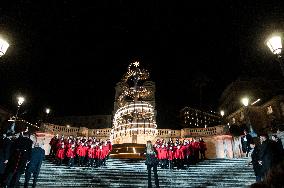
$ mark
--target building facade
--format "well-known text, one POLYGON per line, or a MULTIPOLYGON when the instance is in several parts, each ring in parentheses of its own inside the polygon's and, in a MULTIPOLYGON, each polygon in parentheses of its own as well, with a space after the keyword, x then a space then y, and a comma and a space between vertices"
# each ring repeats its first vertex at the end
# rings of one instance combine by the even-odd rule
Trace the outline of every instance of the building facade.
POLYGON ((249 119, 249 122, 257 133, 264 132, 277 132, 277 130, 282 131, 284 130, 284 95, 280 95, 273 97, 269 100, 261 103, 262 104, 256 105, 249 105, 246 109, 243 107, 230 114, 225 117, 226 121, 229 125, 235 125, 239 126, 245 124, 247 124, 249 119))
POLYGON ((185 107, 180 111, 180 115, 181 123, 182 127, 189 128, 203 128, 210 127, 218 125, 220 125, 221 121, 221 115, 217 113, 211 112, 206 112, 196 109, 189 107, 185 107))

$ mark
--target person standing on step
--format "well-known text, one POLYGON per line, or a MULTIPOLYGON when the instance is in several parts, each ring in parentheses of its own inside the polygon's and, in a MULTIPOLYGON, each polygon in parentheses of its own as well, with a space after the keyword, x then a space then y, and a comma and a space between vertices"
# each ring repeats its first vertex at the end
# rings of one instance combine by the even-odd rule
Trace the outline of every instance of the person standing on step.
POLYGON ((276 163, 275 158, 276 151, 275 142, 274 144, 272 140, 270 140, 267 133, 264 133, 260 134, 260 143, 261 141, 259 156, 259 161, 258 161, 261 166, 261 170, 262 180, 263 180, 268 172, 276 163))
POLYGON ((281 139, 278 138, 277 135, 272 135, 271 140, 272 138, 272 140, 275 144, 275 145, 277 152, 275 158, 276 156, 276 163, 279 163, 283 161, 284 159, 284 152, 283 145, 281 139))
POLYGON ((148 188, 152 188, 151 177, 151 170, 153 167, 154 176, 155 180, 155 184, 156 188, 159 188, 159 181, 157 171, 157 167, 159 163, 159 161, 157 157, 157 152, 153 146, 151 140, 147 141, 145 150, 146 158, 145 164, 147 165, 148 175, 148 188))
POLYGON ((2 134, 2 138, 0 138, 0 182, 2 185, 2 179, 4 175, 5 169, 9 159, 10 155, 11 148, 13 141, 11 140, 12 134, 10 133, 6 133, 8 134, 2 134))
POLYGON ((199 144, 200 158, 201 160, 205 160, 205 152, 207 149, 206 144, 203 139, 204 138, 199 138, 199 144))
POLYGON ((241 142, 243 154, 244 152, 246 155, 247 158, 248 156, 248 155, 251 149, 250 146, 250 144, 252 141, 253 140, 251 135, 248 133, 246 129, 242 132, 245 134, 241 137, 241 142))
POLYGON ((65 157, 65 146, 64 142, 61 142, 61 144, 57 150, 56 157, 57 161, 57 165, 60 165, 58 166, 62 165, 63 161, 65 157))
POLYGON ((261 180, 261 167, 259 163, 258 164, 259 158, 259 146, 258 146, 253 142, 251 142, 250 145, 251 151, 252 149, 251 154, 251 163, 253 167, 254 172, 256 177, 256 182, 260 182, 261 180))
POLYGON ((40 145, 38 142, 36 142, 32 150, 31 159, 27 166, 26 170, 25 171, 25 177, 24 188, 27 188, 32 174, 33 174, 33 182, 32 186, 33 188, 37 186, 36 185, 37 180, 40 170, 42 163, 45 157, 45 151, 40 145))
POLYGON ((66 156, 68 160, 68 166, 69 168, 74 166, 74 159, 76 155, 75 150, 75 143, 71 143, 73 144, 68 148, 66 152, 66 156))
POLYGON ((50 146, 50 151, 49 155, 52 159, 53 161, 57 152, 57 145, 59 141, 59 135, 57 134, 50 140, 49 144, 50 146))

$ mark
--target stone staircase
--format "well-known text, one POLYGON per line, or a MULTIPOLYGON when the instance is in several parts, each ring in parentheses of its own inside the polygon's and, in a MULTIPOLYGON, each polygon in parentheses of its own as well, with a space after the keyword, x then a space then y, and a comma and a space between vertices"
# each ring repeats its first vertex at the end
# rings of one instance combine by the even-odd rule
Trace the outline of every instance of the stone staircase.
MULTIPOLYGON (((37 187, 41 188, 48 187, 54 187, 58 188, 63 187, 91 187, 102 188, 108 187, 112 188, 121 187, 125 188, 130 187, 134 188, 147 187, 147 170, 143 160, 119 159, 107 159, 107 166, 97 168, 85 167, 75 167, 69 168, 66 166, 57 166, 47 160, 43 162, 40 174, 38 180, 37 187)), ((241 158, 239 159, 216 159, 206 160, 183 170, 176 170, 162 169, 158 168, 158 172, 160 187, 180 187, 184 188, 191 187, 210 187, 214 188, 221 187, 247 187, 255 182, 255 177, 251 166, 247 166, 247 158, 241 158)), ((24 180, 22 176, 20 182, 22 187, 24 180)), ((153 188, 154 186, 154 181, 152 177, 153 188)))

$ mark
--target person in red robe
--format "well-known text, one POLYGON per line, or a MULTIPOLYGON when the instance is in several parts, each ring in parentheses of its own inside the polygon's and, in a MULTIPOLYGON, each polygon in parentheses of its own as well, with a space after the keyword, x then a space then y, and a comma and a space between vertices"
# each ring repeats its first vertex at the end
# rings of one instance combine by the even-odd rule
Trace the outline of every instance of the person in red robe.
POLYGON ((69 167, 73 167, 74 165, 75 151, 75 144, 73 144, 69 147, 68 148, 66 152, 66 156, 68 159, 68 165, 69 167))
POLYGON ((65 157, 65 147, 64 142, 61 142, 61 146, 57 149, 56 157, 57 161, 57 165, 61 165, 65 157))
POLYGON ((95 146, 93 143, 90 148, 89 148, 87 152, 88 160, 88 166, 92 166, 91 167, 95 166, 94 159, 95 161, 95 155, 96 149, 95 151, 95 146))
POLYGON ((82 142, 77 148, 76 151, 76 153, 78 157, 78 166, 83 166, 84 164, 85 157, 87 152, 87 147, 85 147, 85 143, 82 142))
POLYGON ((173 147, 170 145, 168 151, 168 155, 167 153, 168 156, 168 160, 170 170, 171 169, 173 169, 173 165, 174 153, 173 147))

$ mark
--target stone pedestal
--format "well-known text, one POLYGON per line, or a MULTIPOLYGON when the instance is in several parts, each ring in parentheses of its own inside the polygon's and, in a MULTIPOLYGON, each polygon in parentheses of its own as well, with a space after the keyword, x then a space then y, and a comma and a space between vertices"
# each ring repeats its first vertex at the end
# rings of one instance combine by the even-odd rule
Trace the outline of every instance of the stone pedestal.
POLYGON ((217 136, 203 137, 204 142, 205 141, 207 148, 206 154, 206 158, 212 159, 219 158, 233 158, 233 147, 232 136, 228 135, 215 135, 217 136))
POLYGON ((50 144, 49 146, 50 141, 54 136, 53 134, 41 132, 36 132, 36 140, 39 144, 40 142, 41 147, 45 150, 45 155, 49 155, 50 151, 50 144))

